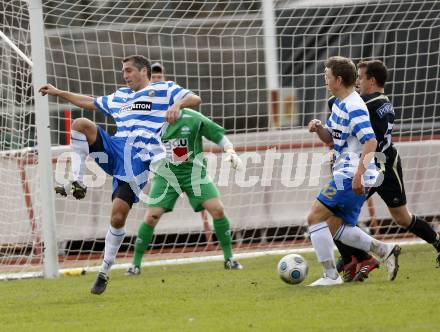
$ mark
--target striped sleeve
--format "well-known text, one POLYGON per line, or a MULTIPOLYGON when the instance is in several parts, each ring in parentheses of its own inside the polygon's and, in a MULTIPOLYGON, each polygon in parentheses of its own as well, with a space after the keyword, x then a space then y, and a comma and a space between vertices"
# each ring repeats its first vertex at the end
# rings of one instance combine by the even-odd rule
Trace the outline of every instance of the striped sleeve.
POLYGON ((172 105, 176 102, 181 100, 187 96, 193 94, 191 91, 181 87, 173 82, 169 82, 173 84, 169 85, 170 95, 170 105, 172 105))
POLYGON ((112 111, 111 113, 110 106, 109 106, 113 101, 113 100, 115 93, 113 93, 113 94, 105 96, 94 98, 94 103, 98 110, 102 112, 105 116, 111 116, 112 111))
POLYGON ((376 138, 370 122, 368 111, 363 109, 357 109, 349 112, 349 128, 352 135, 357 137, 361 144, 364 144, 367 140, 371 139, 376 138))

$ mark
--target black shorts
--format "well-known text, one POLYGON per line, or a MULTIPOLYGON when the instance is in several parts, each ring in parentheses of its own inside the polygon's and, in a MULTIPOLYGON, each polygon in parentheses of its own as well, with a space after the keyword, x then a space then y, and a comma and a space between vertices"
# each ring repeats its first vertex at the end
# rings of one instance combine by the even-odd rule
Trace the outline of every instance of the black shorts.
MULTIPOLYGON (((121 180, 117 179, 117 185, 115 189, 112 194, 112 202, 116 198, 122 199, 124 201, 132 208, 134 201, 135 203, 136 195, 131 188, 129 184, 121 180)), ((98 152, 105 152, 103 141, 99 129, 97 132, 97 138, 93 145, 89 145, 89 153, 98 152)))
POLYGON ((379 165, 380 169, 384 172, 384 178, 382 183, 380 186, 371 188, 368 194, 368 198, 372 196, 376 191, 388 207, 394 208, 406 205, 406 196, 404 186, 402 169, 400 156, 398 154, 397 150, 393 148, 393 152, 390 157, 387 158, 386 163, 379 165))
POLYGON ((132 208, 133 204, 135 201, 136 195, 129 184, 118 179, 117 178, 118 185, 112 195, 112 201, 116 198, 122 199, 124 201, 132 208))

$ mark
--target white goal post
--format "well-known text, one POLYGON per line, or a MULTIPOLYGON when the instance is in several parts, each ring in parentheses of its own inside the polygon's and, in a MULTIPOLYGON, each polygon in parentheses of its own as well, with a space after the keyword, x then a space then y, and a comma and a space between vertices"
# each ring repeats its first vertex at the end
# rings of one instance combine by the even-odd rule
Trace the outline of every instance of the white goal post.
MULTIPOLYGON (((69 169, 68 157, 71 119, 86 116, 111 133, 115 130, 114 124, 98 112, 84 111, 55 98, 39 97, 35 89, 47 82, 73 92, 94 96, 109 94, 124 83, 120 73, 122 57, 139 53, 165 66, 167 78, 198 93, 203 101, 200 111, 224 127, 247 166, 246 173, 234 173, 223 163, 216 147, 208 143, 205 148, 210 161, 210 174, 218 185, 234 232, 234 252, 265 251, 310 247, 304 220, 311 203, 329 175, 328 164, 322 162, 329 151, 304 129, 310 119, 328 117, 327 94, 323 77, 323 65, 326 58, 335 55, 351 57, 355 62, 368 58, 382 59, 389 69, 390 77, 386 90, 396 109, 395 141, 402 159, 409 208, 437 228, 440 215, 440 36, 440 2, 432 0, 335 1, 251 0, 142 1, 138 0, 102 1, 93 0, 49 1, 0 1, 0 230, 0 279, 24 276, 56 277, 59 268, 90 267, 100 262, 109 219, 111 180, 90 160, 88 196, 82 201, 53 197, 52 184, 67 181, 69 169), (50 263, 43 264, 43 251, 50 263), (31 17, 42 18, 40 24, 31 17)), ((191 210, 186 198, 181 197, 174 212, 165 215, 157 227, 152 246, 143 260, 148 261, 186 256, 195 257, 218 255, 219 249, 207 223, 191 210)), ((386 239, 409 238, 409 234, 392 223, 388 211, 378 197, 374 197, 378 225, 369 225, 370 216, 365 206, 360 219, 365 228, 386 239)), ((131 210, 127 224, 127 235, 117 261, 126 264, 131 259, 135 236, 146 209, 142 202, 131 210)))

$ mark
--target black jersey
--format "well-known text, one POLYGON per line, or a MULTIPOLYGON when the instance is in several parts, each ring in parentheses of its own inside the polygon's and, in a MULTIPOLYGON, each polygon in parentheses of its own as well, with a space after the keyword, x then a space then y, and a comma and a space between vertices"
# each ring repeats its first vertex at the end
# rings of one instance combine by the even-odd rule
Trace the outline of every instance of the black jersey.
MULTIPOLYGON (((392 142, 392 132, 394 124, 395 114, 393 106, 387 96, 382 93, 377 92, 375 93, 361 96, 365 103, 369 111, 371 125, 375 134, 378 143, 376 151, 378 152, 382 152, 386 155, 387 159, 394 159, 395 151, 392 142)), ((331 109, 334 101, 337 97, 333 96, 328 101, 329 108, 331 109)))

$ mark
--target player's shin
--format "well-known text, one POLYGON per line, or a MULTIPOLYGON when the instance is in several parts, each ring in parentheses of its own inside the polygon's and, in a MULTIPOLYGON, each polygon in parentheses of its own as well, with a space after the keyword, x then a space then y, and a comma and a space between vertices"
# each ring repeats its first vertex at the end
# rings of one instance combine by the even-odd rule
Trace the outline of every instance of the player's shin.
POLYGON ((108 275, 111 267, 115 261, 116 255, 123 241, 125 234, 125 227, 119 228, 120 229, 115 228, 110 225, 105 239, 105 243, 104 258, 100 271, 108 275))
POLYGON ((142 262, 142 258, 146 249, 147 249, 150 244, 153 237, 154 231, 154 227, 148 224, 144 223, 142 223, 139 228, 138 231, 137 238, 135 243, 135 247, 133 259, 133 265, 139 268, 140 268, 142 262))
POLYGON ((366 252, 357 248, 352 247, 345 244, 340 241, 334 241, 340 253, 343 260, 344 260, 344 264, 350 263, 352 258, 352 256, 354 256, 358 262, 371 258, 371 255, 370 255, 366 252))
POLYGON ((440 241, 439 234, 436 233, 426 221, 414 215, 413 214, 411 223, 407 230, 431 244, 432 244, 437 251, 440 252, 440 241))
POLYGON ((71 160, 72 164, 72 169, 73 181, 77 181, 84 185, 84 177, 86 166, 85 164, 87 156, 89 153, 89 145, 86 136, 82 133, 78 131, 71 130, 71 144, 72 156, 71 160))
POLYGON ((222 249, 223 251, 225 262, 233 256, 232 251, 232 239, 230 225, 229 220, 226 218, 228 217, 224 217, 220 219, 215 219, 213 222, 215 233, 222 249))
POLYGON ((335 234, 334 239, 342 242, 347 245, 357 248, 364 251, 370 252, 370 251, 382 258, 389 252, 389 246, 385 243, 377 240, 372 237, 360 229, 359 227, 344 224, 340 226, 340 227, 335 234))
POLYGON ((318 261, 322 264, 324 269, 327 276, 333 279, 337 279, 338 275, 335 265, 333 250, 334 243, 330 231, 326 222, 323 222, 309 226, 309 232, 311 241, 316 253, 318 261))

